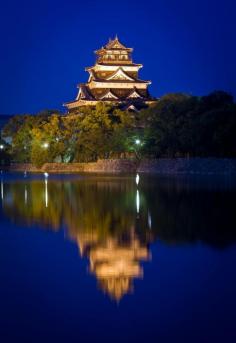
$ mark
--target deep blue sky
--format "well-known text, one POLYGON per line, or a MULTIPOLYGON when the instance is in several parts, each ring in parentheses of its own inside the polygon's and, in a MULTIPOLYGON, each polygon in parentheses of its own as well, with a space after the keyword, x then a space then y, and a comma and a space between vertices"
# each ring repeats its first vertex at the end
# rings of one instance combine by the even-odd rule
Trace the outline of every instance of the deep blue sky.
POLYGON ((152 80, 150 91, 155 97, 171 92, 186 92, 198 95, 206 94, 216 89, 223 89, 236 95, 236 4, 234 0, 167 0, 125 1, 57 0, 23 1, 12 0, 1 4, 0 21, 0 36, 1 42, 0 65, 0 114, 28 113, 33 113, 46 108, 61 108, 62 103, 76 98, 76 84, 87 81, 87 73, 83 70, 94 63, 94 50, 102 46, 117 33, 121 41, 126 45, 134 48, 134 61, 144 65, 140 75, 144 79, 152 80))

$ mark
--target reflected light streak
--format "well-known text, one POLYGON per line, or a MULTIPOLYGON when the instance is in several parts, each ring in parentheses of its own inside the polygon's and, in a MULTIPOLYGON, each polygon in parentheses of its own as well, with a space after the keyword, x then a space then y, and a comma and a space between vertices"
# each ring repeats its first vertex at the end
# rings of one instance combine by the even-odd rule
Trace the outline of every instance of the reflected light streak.
POLYGON ((24 196, 25 204, 27 204, 28 196, 27 188, 25 185, 25 189, 24 196))
POLYGON ((1 198, 3 201, 4 197, 4 189, 3 180, 1 180, 1 198))
POLYGON ((140 199, 139 192, 137 189, 136 196, 136 209, 137 213, 139 213, 140 207, 140 199))
POLYGON ((148 226, 150 230, 152 226, 152 220, 150 212, 148 212, 148 226))
POLYGON ((139 183, 139 179, 140 180, 139 174, 137 174, 136 177, 136 185, 140 184, 139 183))
POLYGON ((45 181, 45 207, 48 207, 48 182, 46 178, 45 181))

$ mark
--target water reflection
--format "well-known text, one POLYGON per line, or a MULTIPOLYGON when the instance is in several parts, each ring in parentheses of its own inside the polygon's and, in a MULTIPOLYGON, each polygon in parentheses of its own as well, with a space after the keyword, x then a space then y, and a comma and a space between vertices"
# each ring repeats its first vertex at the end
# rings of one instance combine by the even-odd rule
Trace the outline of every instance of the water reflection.
POLYGON ((142 244, 138 237, 136 237, 134 232, 131 229, 127 236, 126 243, 118 240, 118 237, 107 237, 104 241, 100 241, 96 235, 88 234, 78 236, 78 242, 81 254, 89 257, 90 265, 90 270, 97 278, 99 286, 113 298, 118 301, 120 300, 123 295, 133 290, 133 286, 132 282, 134 278, 143 278, 143 269, 139 262, 150 259, 150 254, 146 245, 142 244))
POLYGON ((1 178, 1 200, 5 199, 4 198, 4 187, 3 189, 4 185, 3 187, 3 181, 1 178))
POLYGON ((66 238, 73 240, 78 245, 81 256, 89 259, 90 273, 96 276, 100 288, 112 298, 118 301, 127 293, 132 292, 134 278, 143 278, 143 261, 151 261, 151 255, 149 245, 158 238, 166 244, 181 244, 201 242, 212 245, 216 248, 223 248, 235 242, 236 238, 234 208, 235 190, 227 183, 220 188, 216 181, 212 184, 190 180, 181 180, 139 177, 135 176, 121 178, 117 177, 91 177, 80 179, 66 177, 60 180, 48 176, 43 179, 29 180, 23 177, 17 181, 1 179, 1 195, 3 212, 17 224, 22 224, 30 228, 35 227, 57 231, 66 229, 66 238))
POLYGON ((81 256, 88 258, 90 263, 90 272, 96 276, 99 287, 119 302, 123 295, 133 290, 133 278, 143 278, 143 269, 141 262, 152 258, 147 246, 153 239, 146 227, 147 219, 147 211, 145 206, 142 214, 137 217, 136 214, 140 212, 139 193, 134 182, 129 178, 123 181, 98 179, 92 180, 78 180, 74 181, 68 180, 61 182, 46 178, 42 180, 27 181, 24 179, 17 182, 5 182, 6 192, 6 199, 2 202, 4 211, 16 224, 20 223, 30 228, 35 226, 56 231, 66 228, 66 236, 77 243, 81 256))

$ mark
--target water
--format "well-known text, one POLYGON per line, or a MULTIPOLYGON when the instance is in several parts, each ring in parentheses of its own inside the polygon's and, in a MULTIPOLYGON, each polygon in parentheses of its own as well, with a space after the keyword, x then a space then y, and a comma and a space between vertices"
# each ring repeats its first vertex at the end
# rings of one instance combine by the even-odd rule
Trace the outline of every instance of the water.
POLYGON ((1 174, 0 248, 0 342, 213 342, 236 342, 235 322, 236 316, 236 270, 236 210, 235 205, 236 181, 228 177, 159 177, 138 175, 116 176, 98 176, 1 174))

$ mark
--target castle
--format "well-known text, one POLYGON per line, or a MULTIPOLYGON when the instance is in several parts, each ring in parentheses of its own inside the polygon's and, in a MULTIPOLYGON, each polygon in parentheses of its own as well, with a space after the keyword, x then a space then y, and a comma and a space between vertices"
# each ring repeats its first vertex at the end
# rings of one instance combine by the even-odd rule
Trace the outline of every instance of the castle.
POLYGON ((85 69, 89 74, 88 82, 78 85, 79 91, 75 100, 64 104, 67 108, 69 112, 80 108, 84 106, 94 106, 99 102, 111 103, 125 110, 137 111, 141 108, 146 107, 151 104, 155 103, 156 99, 151 97, 148 91, 148 87, 152 82, 139 79, 138 72, 144 65, 132 63, 132 55, 133 49, 125 47, 116 36, 115 39, 111 40, 103 47, 95 52, 97 56, 96 62, 94 66, 85 69))

